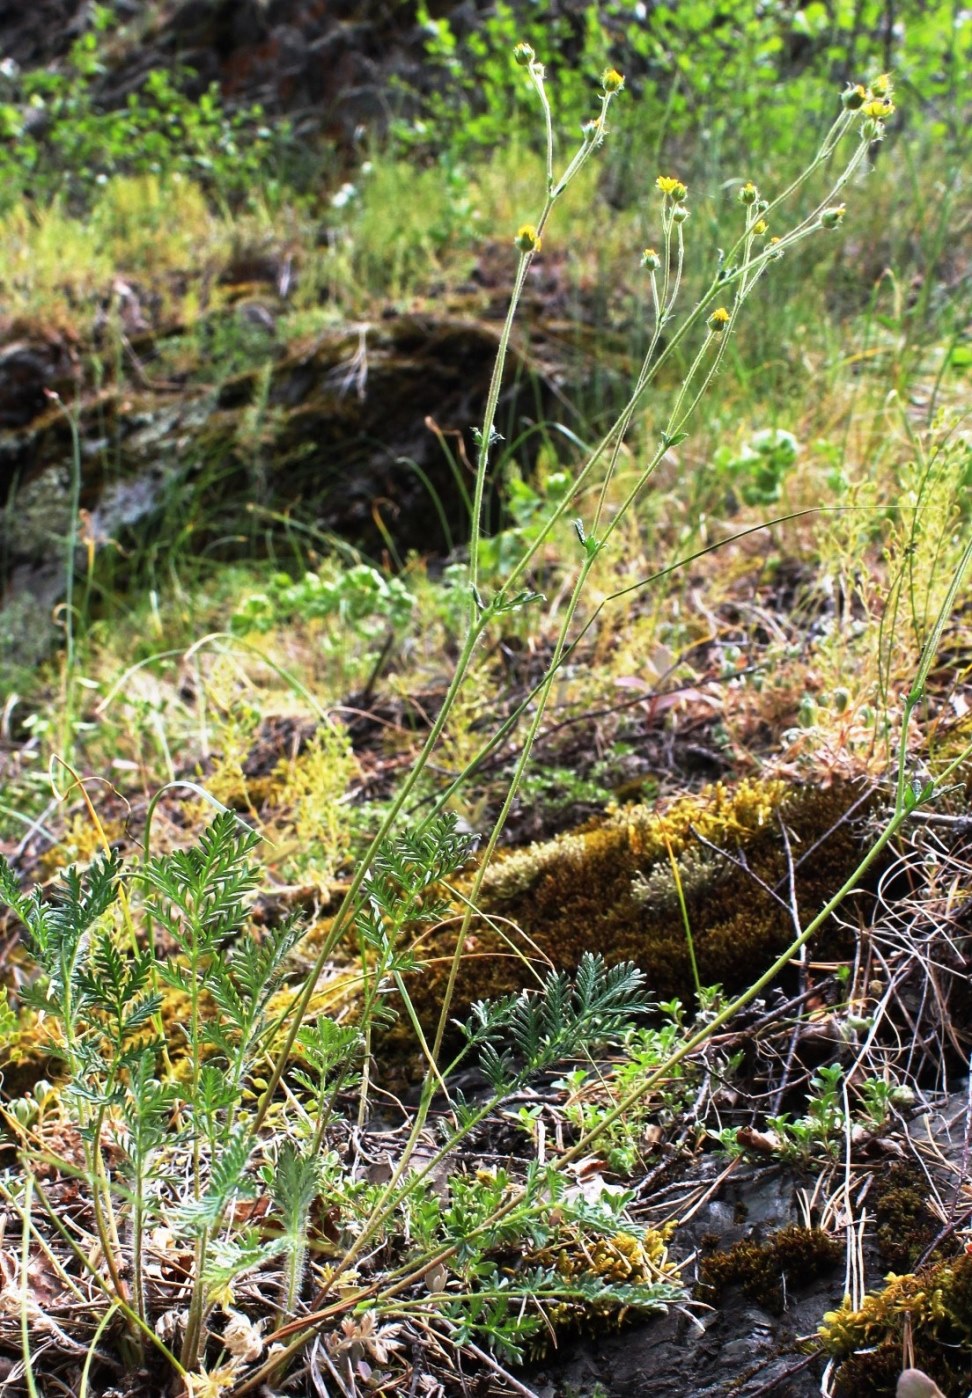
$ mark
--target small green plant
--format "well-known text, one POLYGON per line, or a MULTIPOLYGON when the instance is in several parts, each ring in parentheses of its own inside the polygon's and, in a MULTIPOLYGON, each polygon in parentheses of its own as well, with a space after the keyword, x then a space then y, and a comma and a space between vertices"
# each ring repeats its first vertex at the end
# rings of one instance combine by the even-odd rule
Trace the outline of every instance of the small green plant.
POLYGON ((717 451, 714 463, 720 475, 724 473, 747 505, 763 505, 775 503, 781 498, 786 477, 798 459, 799 446, 793 434, 783 429, 766 429, 755 434, 736 453, 724 446, 717 451))
MULTIPOLYGON (((292 918, 257 940, 246 927, 246 906, 259 877, 252 857, 258 838, 229 813, 218 816, 194 848, 154 857, 126 870, 114 854, 65 873, 54 901, 21 893, 9 867, 0 860, 0 896, 21 918, 39 974, 22 998, 39 1016, 39 1043, 51 1057, 58 1080, 6 1109, 28 1177, 51 1215, 40 1166, 68 1167, 85 1189, 86 1219, 105 1260, 106 1276, 90 1271, 124 1321, 122 1343, 134 1363, 153 1349, 189 1384, 203 1382, 216 1320, 238 1278, 279 1259, 284 1263, 277 1318, 284 1327, 296 1315, 307 1280, 309 1215, 319 1199, 341 1217, 350 1241, 335 1273, 348 1272, 367 1244, 411 1238, 398 1261, 419 1280, 436 1266, 463 1284, 424 1301, 374 1293, 374 1313, 433 1313, 459 1336, 480 1336, 513 1360, 543 1324, 543 1308, 590 1300, 651 1310, 681 1295, 676 1280, 661 1276, 626 1286, 594 1273, 567 1278, 555 1265, 532 1264, 512 1278, 498 1263, 511 1247, 530 1254, 551 1246, 570 1223, 611 1235, 635 1228, 616 1198, 601 1211, 566 1199, 558 1172, 535 1170, 523 1192, 502 1172, 450 1177, 447 1201, 428 1188, 428 1178, 499 1102, 563 1060, 620 1042, 645 1008, 640 972, 585 956, 574 981, 552 974, 538 992, 475 1005, 451 1071, 471 1057, 490 1085, 487 1102, 471 1104, 454 1097, 454 1123, 431 1163, 413 1176, 397 1173, 394 1192, 350 1189, 329 1146, 367 1056, 369 1035, 387 1016, 379 997, 414 969, 414 959, 396 947, 405 921, 433 921, 442 914, 433 889, 469 856, 468 840, 442 821, 421 838, 405 836, 378 856, 358 925, 367 965, 362 1028, 319 1016, 299 1029, 285 1115, 275 1110, 272 1136, 258 1135, 253 1093, 285 1012, 279 998, 302 927, 292 918), (192 1247, 193 1259, 176 1350, 160 1340, 155 1326, 164 1304, 148 1264, 160 1227, 192 1247), (81 1170, 60 1156, 44 1131, 44 1112, 76 1126, 84 1153, 81 1170), (242 1204, 254 1198, 258 1179, 270 1200, 266 1228, 255 1228, 242 1204)), ((83 1249, 74 1246, 75 1264, 89 1270, 83 1249)), ((356 1291, 346 1311, 363 1313, 356 1291)))
MULTIPOLYGON (((808 1165, 821 1158, 837 1158, 843 1154, 849 1141, 853 1144, 860 1139, 869 1140, 885 1131, 894 1118, 895 1109, 908 1105, 914 1099, 911 1089, 883 1078, 868 1077, 854 1087, 852 1111, 847 1113, 845 1071, 839 1063, 821 1066, 811 1078, 805 1113, 796 1120, 788 1113, 767 1116, 764 1130, 758 1133, 759 1152, 777 1154, 780 1158, 797 1164, 808 1165)), ((717 1139, 732 1157, 744 1155, 752 1146, 752 1135, 727 1126, 717 1133, 717 1139)))
POLYGON ((149 71, 142 86, 117 107, 105 106, 98 85, 105 72, 101 45, 114 20, 109 6, 94 5, 88 28, 75 40, 62 67, 8 72, 6 100, 0 106, 0 127, 7 136, 0 159, 5 207, 26 193, 46 201, 58 197, 76 205, 88 205, 102 184, 117 174, 187 175, 206 186, 217 199, 238 199, 260 183, 266 188, 272 160, 290 136, 285 122, 273 134, 264 122, 260 106, 232 113, 223 106, 218 84, 213 83, 195 100, 186 96, 177 84, 188 76, 159 69, 149 71))
POLYGON ((410 621, 415 602, 404 581, 396 576, 387 577, 371 566, 361 563, 336 571, 332 577, 309 572, 296 581, 283 572, 272 575, 266 592, 248 595, 233 617, 234 630, 262 634, 291 621, 325 621, 335 629, 324 638, 324 645, 337 651, 345 644, 341 632, 349 627, 364 637, 377 637, 388 629, 401 629, 410 621))

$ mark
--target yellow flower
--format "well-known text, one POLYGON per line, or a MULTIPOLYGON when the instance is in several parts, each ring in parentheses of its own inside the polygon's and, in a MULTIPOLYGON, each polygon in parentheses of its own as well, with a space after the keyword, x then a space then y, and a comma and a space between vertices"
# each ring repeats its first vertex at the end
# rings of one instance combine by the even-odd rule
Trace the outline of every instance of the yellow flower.
POLYGON ((659 269, 661 265, 661 259, 658 253, 653 249, 644 249, 641 261, 643 267, 651 271, 655 271, 659 269))
POLYGON ((880 98, 889 96, 892 88, 892 83, 890 74, 886 73, 875 78, 870 84, 870 90, 875 96, 880 98))
POLYGON ((675 177, 659 176, 656 181, 656 186, 663 195, 671 197, 674 202, 681 202, 687 197, 687 187, 675 177))
POLYGON ((711 331, 716 334, 721 334, 730 320, 730 312, 724 307, 719 307, 711 313, 708 319, 708 325, 711 331))
POLYGON ((752 231, 754 235, 761 236, 767 232, 768 226, 765 220, 759 219, 753 226, 752 231))
POLYGON ((877 120, 885 120, 892 115, 895 109, 893 103, 885 99, 876 99, 866 103, 861 109, 864 116, 877 120))
POLYGON ((235 1386, 237 1379, 236 1367, 232 1365, 225 1365, 209 1373, 204 1370, 186 1375, 184 1381, 190 1398, 220 1398, 221 1393, 235 1386))
POLYGON ((624 85, 624 77, 616 69, 610 68, 606 68, 602 74, 601 80, 604 93, 611 94, 621 91, 624 85))
POLYGON ((536 227, 530 224, 524 224, 518 229, 514 241, 515 246, 523 254, 539 251, 541 246, 541 240, 538 236, 536 227))
POLYGON ((757 188, 752 181, 748 181, 740 188, 738 196, 740 202, 745 205, 751 205, 755 203, 757 198, 758 192, 757 188))
POLYGON ((853 111, 859 110, 867 99, 867 91, 862 84, 856 84, 848 87, 842 95, 841 101, 845 109, 853 111))

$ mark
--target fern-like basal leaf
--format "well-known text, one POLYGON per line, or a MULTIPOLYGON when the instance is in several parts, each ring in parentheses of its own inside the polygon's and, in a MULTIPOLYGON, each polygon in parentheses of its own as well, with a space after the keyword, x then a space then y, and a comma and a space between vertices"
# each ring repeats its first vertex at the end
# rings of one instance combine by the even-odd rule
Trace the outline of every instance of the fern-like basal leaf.
POLYGON ((227 1063, 233 1061, 237 1054, 241 1040, 240 1028, 236 1025, 221 1023, 219 1017, 204 1022, 201 1028, 201 1039, 208 1052, 213 1052, 221 1057, 227 1063))
POLYGON ((387 907, 392 896, 390 884, 397 885, 398 896, 413 897, 423 889, 448 877, 466 865, 475 842, 475 837, 457 830, 455 814, 445 813, 436 817, 424 827, 406 830, 383 846, 376 857, 373 872, 367 884, 368 895, 381 905, 387 907))
MULTIPOLYGON (((111 1016, 116 1033, 123 1039, 130 1030, 125 1028, 131 1016, 130 1005, 138 1004, 133 1023, 135 1028, 144 1024, 147 1017, 142 1007, 145 1002, 145 992, 152 975, 153 957, 147 950, 134 955, 120 952, 110 931, 104 929, 95 939, 87 967, 78 972, 77 983, 86 1012, 93 1008, 111 1016)), ((147 1016, 154 1014, 161 1004, 160 996, 154 995, 147 1016)))
POLYGON ((585 951, 581 959, 575 979, 576 1020, 585 1027, 590 1038, 615 1038, 627 1030, 633 1017, 646 1013, 652 1008, 652 1002, 644 996, 645 976, 633 963, 626 962, 607 968, 602 957, 585 951))
POLYGON ((511 1081, 514 1059, 519 1060, 518 1079, 599 1046, 619 1040, 631 1027, 634 1016, 651 1008, 642 991, 644 976, 629 962, 609 969, 600 957, 584 953, 573 987, 564 972, 551 972, 540 991, 528 991, 493 1002, 475 1002, 463 1030, 470 1045, 479 1045, 481 1066, 494 1089, 511 1081))
POLYGON ((220 813, 202 834, 196 847, 159 856, 149 861, 139 872, 139 878, 156 895, 145 900, 147 909, 172 935, 183 950, 200 938, 213 948, 240 926, 245 916, 246 897, 258 884, 257 870, 248 862, 248 856, 259 840, 259 835, 244 826, 231 812, 220 813))
MULTIPOLYGON (((191 990, 188 968, 181 959, 169 959, 156 961, 155 972, 158 979, 165 985, 175 989, 187 992, 191 990)), ((202 985, 209 989, 204 975, 202 979, 202 985)))
POLYGON ((219 1018, 225 1026, 230 1027, 235 1031, 240 1031, 249 1023, 250 1013, 248 1001, 240 994, 229 975, 221 975, 217 973, 208 977, 208 991, 219 1013, 219 1018))
POLYGON ((474 1045, 495 1036, 496 1031, 505 1027, 517 999, 516 995, 509 995, 495 1000, 481 1000, 473 1002, 468 1012, 468 1017, 465 1022, 453 1021, 460 1028, 470 1044, 474 1045))
POLYGON ((506 1053, 500 1053, 490 1041, 481 1046, 479 1058, 481 1069, 493 1091, 498 1094, 503 1094, 512 1089, 516 1080, 516 1075, 511 1057, 506 1053))
POLYGON ((295 915, 267 934, 258 942, 250 937, 240 938, 234 947, 229 960, 230 973, 242 996, 257 1008, 263 1008, 284 979, 287 958, 304 933, 304 926, 301 917, 295 915))
POLYGON ((155 1076, 157 1045, 141 1046, 131 1053, 128 1066, 129 1088, 121 1102, 120 1113, 124 1129, 121 1144, 139 1173, 150 1154, 172 1139, 172 1111, 178 1096, 172 1084, 160 1082, 155 1076))
POLYGON ((160 993, 152 992, 140 1000, 134 1002, 128 1001, 128 1009, 121 1026, 122 1036, 128 1038, 144 1029, 161 1009, 164 1000, 160 993))
POLYGON ((227 1111, 235 1106, 238 1096, 236 1085, 226 1074, 222 1066, 213 1062, 207 1062, 201 1068, 196 1086, 194 1101, 190 1103, 194 1115, 205 1123, 206 1133, 213 1140, 218 1139, 220 1122, 227 1111))
POLYGON ((26 910, 30 899, 23 894, 18 880, 12 867, 4 857, 0 855, 0 905, 5 905, 11 908, 23 921, 27 921, 26 910))
POLYGON ((292 1245, 305 1243, 307 1216, 320 1191, 323 1177, 323 1171, 319 1155, 305 1155, 291 1140, 282 1142, 277 1152, 270 1184, 270 1194, 275 1214, 281 1221, 285 1239, 292 1245))
MULTIPOLYGON (((375 898, 359 909, 355 916, 355 928, 361 941, 366 948, 380 953, 386 949, 388 942, 388 934, 384 917, 381 911, 382 904, 375 898)), ((393 901, 393 895, 390 891, 387 895, 389 904, 393 901)))
POLYGON ((73 961, 82 938, 107 911, 117 898, 120 857, 113 853, 94 860, 84 875, 74 866, 63 872, 60 887, 56 888, 43 921, 46 945, 42 965, 50 971, 56 963, 60 968, 73 961))
POLYGON ((179 1212, 186 1226, 193 1231, 215 1224, 233 1197, 251 1198, 255 1191, 255 1182, 246 1178, 247 1167, 253 1150, 253 1141, 247 1129, 241 1127, 232 1133, 228 1139, 221 1140, 212 1160, 208 1185, 198 1200, 192 1200, 181 1206, 179 1212))
POLYGON ((207 1263, 204 1274, 207 1286, 214 1290, 222 1289, 236 1282, 244 1275, 273 1257, 278 1249, 277 1240, 264 1241, 256 1229, 248 1229, 231 1237, 224 1236, 213 1238, 207 1251, 207 1263))
POLYGON ((362 1053, 364 1045, 363 1033, 358 1025, 341 1025, 329 1017, 322 1016, 310 1024, 303 1025, 298 1032, 296 1047, 298 1053, 314 1071, 323 1085, 339 1070, 346 1070, 362 1053))

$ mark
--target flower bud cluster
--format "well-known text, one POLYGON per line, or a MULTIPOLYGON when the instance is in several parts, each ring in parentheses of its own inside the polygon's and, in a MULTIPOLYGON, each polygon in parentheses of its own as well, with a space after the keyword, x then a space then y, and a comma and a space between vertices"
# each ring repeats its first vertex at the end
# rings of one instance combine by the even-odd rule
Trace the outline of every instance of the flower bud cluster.
POLYGON ((860 113, 863 119, 861 131, 866 140, 873 141, 883 139, 885 121, 896 111, 892 99, 892 82, 889 74, 883 74, 873 79, 868 87, 858 83, 849 85, 842 94, 841 101, 845 110, 860 113))
POLYGON ((677 204, 683 202, 687 196, 687 187, 675 177, 667 176, 659 176, 656 180, 656 187, 666 198, 677 204))

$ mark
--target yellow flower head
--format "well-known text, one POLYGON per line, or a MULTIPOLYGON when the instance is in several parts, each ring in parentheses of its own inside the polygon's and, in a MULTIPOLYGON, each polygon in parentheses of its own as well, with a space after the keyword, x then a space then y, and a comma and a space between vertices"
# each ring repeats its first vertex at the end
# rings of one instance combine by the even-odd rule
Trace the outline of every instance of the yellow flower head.
POLYGON ((721 334, 730 320, 730 312, 724 307, 719 307, 711 313, 708 319, 708 325, 711 331, 716 334, 721 334))
POLYGON ((759 219, 753 226, 752 231, 754 235, 761 236, 767 232, 768 226, 765 220, 759 219))
POLYGON ((751 205, 755 203, 758 195, 758 189, 752 181, 748 181, 740 188, 738 196, 741 203, 745 205, 751 205))
POLYGON ((869 101, 861 108, 863 117, 881 121, 885 120, 892 115, 895 109, 893 103, 883 98, 869 101))
POLYGON ((675 202, 682 202, 687 196, 687 187, 676 178, 668 176, 659 176, 656 181, 656 187, 662 194, 669 197, 675 202))
POLYGON ((870 82, 870 91, 876 97, 880 98, 889 97, 892 89, 892 82, 890 74, 886 73, 878 76, 870 82))
POLYGON ((537 229, 532 224, 524 224, 518 229, 514 241, 516 248, 523 254, 540 251, 541 240, 537 233, 537 229))
POLYGON ((641 260, 642 266, 651 271, 655 271, 659 269, 661 265, 661 258, 655 249, 645 249, 641 260))
POLYGON ((601 80, 603 89, 605 93, 610 94, 616 93, 622 90, 624 86, 624 77, 616 69, 610 68, 606 68, 602 74, 601 80))

